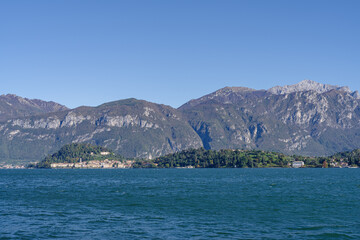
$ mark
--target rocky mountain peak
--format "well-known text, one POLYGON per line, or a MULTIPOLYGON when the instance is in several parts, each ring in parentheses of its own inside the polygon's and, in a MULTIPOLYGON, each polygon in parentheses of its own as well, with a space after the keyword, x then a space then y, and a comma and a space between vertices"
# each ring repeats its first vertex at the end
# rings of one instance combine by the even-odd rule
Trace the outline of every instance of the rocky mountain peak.
POLYGON ((28 116, 46 113, 68 110, 68 108, 60 104, 54 102, 50 102, 37 99, 30 99, 21 97, 14 94, 7 94, 5 95, 0 95, 0 121, 18 117, 28 116))
POLYGON ((354 91, 352 94, 352 96, 356 99, 360 99, 360 95, 358 91, 354 91))
POLYGON ((304 80, 294 85, 276 86, 269 89, 268 88, 268 92, 279 95, 281 94, 285 94, 294 92, 309 91, 314 91, 318 93, 322 93, 327 92, 333 90, 337 90, 351 93, 351 91, 348 86, 340 87, 336 85, 323 84, 310 80, 304 80))
POLYGON ((190 107, 193 107, 202 103, 205 102, 215 100, 213 101, 218 101, 224 103, 231 103, 233 99, 242 98, 248 93, 257 92, 257 90, 249 88, 243 87, 224 87, 214 92, 197 99, 193 99, 181 106, 179 109, 186 109, 190 107))
POLYGON ((27 99, 25 98, 23 98, 14 94, 4 94, 0 96, 0 98, 8 101, 15 101, 23 103, 28 103, 27 99))
POLYGON ((223 88, 218 90, 213 93, 217 94, 232 93, 249 92, 255 91, 257 90, 245 87, 225 87, 223 88))

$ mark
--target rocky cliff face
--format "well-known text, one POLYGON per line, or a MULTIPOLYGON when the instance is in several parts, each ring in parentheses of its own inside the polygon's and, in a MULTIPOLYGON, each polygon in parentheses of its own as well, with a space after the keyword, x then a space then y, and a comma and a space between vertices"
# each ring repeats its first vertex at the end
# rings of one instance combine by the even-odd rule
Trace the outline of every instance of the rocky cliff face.
POLYGON ((126 157, 151 158, 189 148, 219 149, 224 148, 259 149, 277 151, 288 154, 315 155, 329 155, 336 152, 360 148, 360 100, 358 92, 351 92, 349 88, 321 84, 310 81, 304 81, 291 86, 277 87, 266 90, 257 90, 239 87, 227 87, 198 99, 189 101, 178 109, 134 99, 130 99, 108 103, 95 107, 83 107, 67 110, 60 106, 33 101, 17 99, 24 106, 29 104, 31 111, 26 111, 26 116, 8 118, 0 124, 0 161, 9 160, 40 160, 46 155, 56 151, 65 144, 83 142, 105 146, 126 157), (41 109, 35 115, 30 113, 35 105, 41 109))
POLYGON ((182 117, 182 113, 170 107, 132 99, 127 99, 102 105, 98 107, 81 107, 76 109, 36 116, 12 119, 0 125, 0 150, 0 159, 16 159, 39 160, 49 153, 54 152, 64 145, 70 143, 84 142, 98 145, 105 146, 127 157, 150 158, 188 148, 198 148, 202 146, 201 140, 195 132, 182 117))
POLYGON ((242 148, 251 149, 255 148, 278 151, 290 154, 319 155, 327 155, 338 151, 349 150, 359 147, 360 121, 360 113, 358 92, 351 92, 349 88, 321 84, 310 81, 303 81, 296 85, 272 88, 268 90, 250 90, 240 91, 236 88, 225 88, 196 100, 191 101, 179 108, 184 112, 193 128, 201 137, 206 148, 242 148))
POLYGON ((305 80, 293 85, 280 86, 276 86, 272 88, 271 88, 267 91, 274 94, 286 94, 294 92, 314 91, 318 93, 322 93, 327 92, 333 90, 337 90, 347 92, 351 92, 349 88, 347 87, 342 87, 331 85, 318 83, 314 81, 310 80, 305 80))

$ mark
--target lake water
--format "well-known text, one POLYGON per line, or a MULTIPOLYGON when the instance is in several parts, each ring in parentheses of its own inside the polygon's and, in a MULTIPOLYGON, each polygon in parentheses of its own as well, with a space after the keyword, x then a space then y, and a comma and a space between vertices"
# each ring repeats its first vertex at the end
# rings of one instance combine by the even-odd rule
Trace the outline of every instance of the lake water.
POLYGON ((360 169, 126 169, 124 170, 0 170, 0 239, 6 239, 185 239, 360 239, 360 169))

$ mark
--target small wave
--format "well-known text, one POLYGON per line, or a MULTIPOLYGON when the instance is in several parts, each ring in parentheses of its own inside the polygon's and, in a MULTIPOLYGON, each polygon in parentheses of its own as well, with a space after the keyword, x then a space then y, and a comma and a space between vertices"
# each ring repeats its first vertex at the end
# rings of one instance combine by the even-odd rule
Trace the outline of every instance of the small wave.
POLYGON ((324 233, 316 235, 311 235, 317 238, 318 239, 355 239, 355 238, 350 236, 346 234, 340 233, 324 233))
POLYGON ((288 228, 289 230, 293 230, 306 231, 319 230, 329 227, 327 226, 311 226, 307 227, 302 227, 292 228, 288 228))

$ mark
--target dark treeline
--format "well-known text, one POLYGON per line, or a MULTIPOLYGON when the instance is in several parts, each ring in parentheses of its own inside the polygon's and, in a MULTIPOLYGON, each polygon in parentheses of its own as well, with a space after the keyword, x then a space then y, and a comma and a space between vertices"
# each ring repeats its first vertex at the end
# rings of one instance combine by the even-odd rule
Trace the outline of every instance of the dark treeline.
MULTIPOLYGON (((198 149, 190 149, 159 157, 153 160, 139 160, 134 162, 132 166, 135 168, 173 168, 177 167, 182 168, 188 167, 203 168, 260 168, 279 167, 283 168, 290 167, 293 161, 303 161, 306 167, 310 167, 314 168, 321 167, 337 167, 360 166, 360 149, 349 152, 341 152, 328 157, 307 157, 294 155, 290 156, 281 153, 257 150, 230 150, 230 149, 215 151, 217 150, 205 150, 203 147, 198 149)), ((33 166, 29 165, 29 167, 45 168, 49 168, 51 163, 75 163, 81 161, 102 160, 106 159, 111 160, 125 160, 122 156, 116 155, 112 150, 99 146, 95 146, 88 144, 75 144, 64 145, 57 153, 47 156, 44 160, 33 166), (107 155, 102 155, 101 152, 107 152, 107 155)))
POLYGON ((254 150, 221 150, 217 151, 213 150, 206 150, 203 148, 198 149, 191 149, 160 157, 157 158, 152 161, 139 161, 134 164, 134 167, 157 167, 161 168, 184 167, 188 167, 190 166, 198 168, 250 168, 273 167, 290 167, 293 161, 303 161, 307 167, 322 167, 327 158, 321 158, 297 156, 288 156, 282 153, 254 150))

